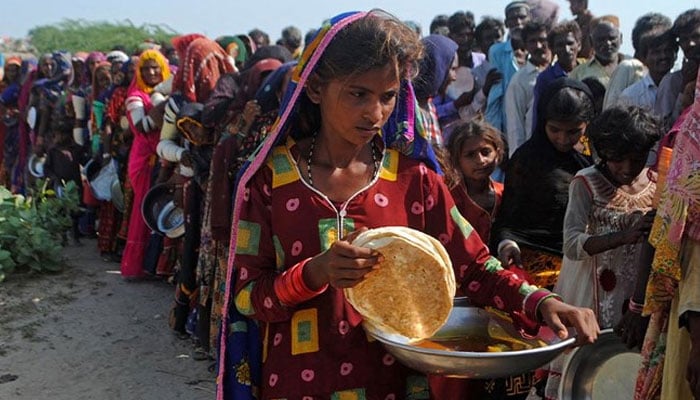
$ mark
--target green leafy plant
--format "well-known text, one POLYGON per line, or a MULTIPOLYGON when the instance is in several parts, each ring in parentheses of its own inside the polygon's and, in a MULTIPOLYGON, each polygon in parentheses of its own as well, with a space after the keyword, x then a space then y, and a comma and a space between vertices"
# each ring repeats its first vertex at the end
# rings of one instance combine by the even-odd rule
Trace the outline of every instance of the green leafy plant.
POLYGON ((72 226, 71 214, 78 211, 78 191, 74 182, 69 182, 54 189, 48 187, 47 182, 40 180, 27 197, 10 193, 6 188, 0 186, 0 282, 6 278, 6 274, 18 270, 29 270, 34 272, 57 271, 62 269, 61 244, 64 233, 72 226), (56 190, 60 191, 62 195, 58 196, 56 190))

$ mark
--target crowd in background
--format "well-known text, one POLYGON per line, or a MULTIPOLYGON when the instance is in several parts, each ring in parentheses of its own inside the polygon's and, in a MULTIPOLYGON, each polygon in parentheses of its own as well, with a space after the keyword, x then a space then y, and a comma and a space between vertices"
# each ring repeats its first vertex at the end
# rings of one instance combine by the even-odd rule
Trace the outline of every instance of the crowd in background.
MULTIPOLYGON (((427 31, 407 20, 422 42, 424 56, 413 79, 419 127, 429 138, 459 210, 503 264, 532 283, 559 292, 568 303, 593 308, 601 328, 614 328, 629 345, 641 347, 643 359, 634 398, 690 399, 685 369, 700 368, 697 361, 700 296, 697 284, 700 233, 692 191, 684 192, 691 211, 672 213, 680 207, 658 198, 670 161, 663 152, 697 136, 700 107, 696 91, 700 58, 700 9, 691 9, 675 17, 652 11, 636 20, 631 37, 634 55, 620 54, 622 36, 616 15, 596 15, 585 0, 568 0, 575 20, 559 21, 557 5, 547 0, 509 2, 502 15, 477 18, 468 10, 436 16, 427 31), (676 224, 685 225, 675 243, 662 236, 676 224), (681 69, 673 69, 680 54, 681 69)), ((75 214, 71 239, 78 245, 82 237, 93 237, 104 260, 120 263, 122 276, 127 280, 162 279, 174 282, 175 299, 170 315, 170 326, 180 337, 193 339, 196 359, 216 359, 229 262, 235 184, 238 172, 275 126, 303 51, 314 43, 315 30, 306 35, 290 25, 275 44, 260 30, 212 39, 197 33, 176 36, 167 44, 146 40, 136 49, 68 53, 60 50, 29 59, 6 54, 0 86, 0 183, 16 193, 26 193, 37 178, 48 179, 52 184, 77 183, 82 211, 75 214), (95 198, 89 181, 104 168, 112 168, 118 179, 120 201, 95 198), (164 198, 170 198, 182 214, 184 230, 164 231, 152 209, 164 198), (43 163, 42 177, 30 170, 36 159, 43 163)), ((516 377, 468 383, 437 379, 431 380, 433 398, 557 398, 562 359, 544 369, 516 377)), ((683 145, 691 176, 700 158, 692 145, 683 145)))

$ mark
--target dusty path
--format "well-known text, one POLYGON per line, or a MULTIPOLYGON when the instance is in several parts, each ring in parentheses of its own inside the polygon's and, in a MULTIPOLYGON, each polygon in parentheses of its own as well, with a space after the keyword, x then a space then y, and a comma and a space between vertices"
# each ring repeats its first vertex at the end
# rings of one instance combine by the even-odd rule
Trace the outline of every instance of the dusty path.
POLYGON ((214 374, 206 370, 213 362, 193 360, 191 342, 177 339, 168 328, 167 317, 174 291, 173 286, 162 282, 127 283, 118 275, 119 264, 102 262, 98 255, 95 241, 85 240, 83 247, 69 247, 63 250, 69 267, 60 274, 33 276, 12 274, 0 286, 0 399, 61 400, 92 399, 166 400, 181 399, 195 400, 215 398, 214 374))

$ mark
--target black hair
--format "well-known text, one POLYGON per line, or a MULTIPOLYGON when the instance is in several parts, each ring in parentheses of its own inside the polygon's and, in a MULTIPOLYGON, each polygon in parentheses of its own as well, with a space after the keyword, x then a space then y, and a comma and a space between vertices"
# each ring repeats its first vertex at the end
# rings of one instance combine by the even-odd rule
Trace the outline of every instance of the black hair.
POLYGON ((466 121, 460 121, 453 126, 446 148, 449 152, 451 161, 454 166, 458 166, 461 155, 462 148, 466 140, 475 137, 481 137, 493 146, 497 154, 499 160, 502 160, 504 156, 505 145, 500 131, 487 122, 480 119, 466 121))
POLYGON ((589 89, 592 93, 595 111, 595 116, 601 113, 603 107, 604 99, 606 92, 606 88, 600 80, 594 77, 588 77, 582 80, 582 81, 589 89))
POLYGON ((573 21, 565 21, 560 23, 556 25, 549 31, 548 36, 548 44, 550 48, 554 48, 554 41, 556 37, 561 36, 566 36, 570 33, 572 34, 577 42, 580 43, 582 42, 582 35, 581 30, 577 22, 573 21))
MULTIPOLYGON (((380 10, 374 10, 365 16, 351 23, 339 31, 326 48, 313 71, 311 78, 324 85, 333 80, 347 78, 365 73, 371 70, 391 65, 396 66, 398 78, 412 79, 417 72, 419 62, 423 55, 423 46, 419 38, 412 29, 392 15, 380 10)), ((303 135, 313 132, 320 126, 320 111, 318 106, 314 104, 305 95, 300 102, 300 113, 299 129, 303 135)))
POLYGON ((314 74, 323 82, 344 77, 363 73, 378 67, 382 67, 390 63, 396 63, 400 77, 404 78, 417 72, 418 62, 423 55, 423 45, 413 30, 395 17, 381 11, 374 11, 341 30, 327 47, 316 68, 314 74))
POLYGON ((288 26, 282 30, 282 36, 281 41, 282 39, 282 44, 290 47, 295 49, 301 46, 302 42, 302 34, 298 27, 292 26, 288 26))
POLYGON ((650 12, 638 18, 632 31, 631 37, 632 45, 635 50, 635 53, 640 55, 644 54, 640 47, 642 37, 651 31, 662 28, 669 29, 672 25, 671 19, 664 15, 659 13, 650 12))
MULTIPOLYGON (((476 27, 474 33, 475 40, 478 42, 482 39, 483 32, 490 30, 500 30, 503 35, 505 32, 505 26, 502 20, 488 16, 484 16, 481 21, 476 27)), ((481 50, 484 51, 484 49, 481 50)))
POLYGON ((672 31, 673 35, 677 38, 682 34, 688 33, 693 30, 700 24, 700 9, 691 9, 684 12, 678 16, 674 22, 672 27, 672 31))
POLYGON ((447 22, 448 29, 452 32, 456 32, 461 30, 466 27, 473 29, 475 28, 475 19, 473 13, 467 11, 465 12, 459 11, 450 16, 447 22))
POLYGON ((256 41, 255 39, 259 37, 262 38, 262 41, 264 45, 268 45, 270 44, 270 40, 269 35, 265 32, 257 28, 255 28, 248 33, 248 36, 252 38, 255 42, 256 41))
POLYGON ((313 29, 313 28, 309 30, 308 30, 304 37, 304 41, 305 47, 308 47, 316 36, 318 29, 313 29))
MULTIPOLYGON (((449 16, 442 14, 441 14, 434 17, 429 26, 430 34, 437 34, 439 29, 443 27, 448 29, 449 31, 448 24, 449 16)), ((442 32, 438 33, 440 34, 442 34, 442 32)))
POLYGON ((536 34, 543 31, 548 33, 548 26, 544 22, 532 20, 524 24, 526 25, 522 28, 521 35, 522 39, 524 43, 527 43, 529 36, 536 34))
POLYGON ((602 161, 618 160, 629 154, 642 154, 648 152, 662 136, 662 125, 657 117, 650 112, 642 108, 634 106, 623 107, 618 105, 604 110, 587 128, 587 134, 598 155, 602 161))
MULTIPOLYGON (((579 88, 568 86, 564 86, 555 91, 547 90, 544 92, 549 96, 544 96, 540 101, 545 102, 541 119, 545 122, 550 120, 557 121, 590 122, 595 116, 594 100, 590 91, 586 92, 583 88, 579 88)), ((549 84, 551 86, 561 79, 567 78, 560 78, 549 84)))
POLYGON ((647 54, 654 48, 668 43, 675 54, 678 50, 679 45, 672 33, 670 29, 659 28, 648 32, 642 36, 639 43, 638 54, 644 58, 646 58, 647 54))

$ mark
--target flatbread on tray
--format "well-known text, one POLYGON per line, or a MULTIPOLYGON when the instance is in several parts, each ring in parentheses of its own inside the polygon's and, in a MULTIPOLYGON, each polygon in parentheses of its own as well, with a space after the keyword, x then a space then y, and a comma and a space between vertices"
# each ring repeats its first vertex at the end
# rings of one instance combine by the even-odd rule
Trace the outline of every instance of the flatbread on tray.
POLYGON ((364 280, 354 287, 345 289, 346 298, 363 317, 368 328, 392 334, 399 334, 411 341, 415 341, 430 337, 442 327, 451 312, 456 288, 454 271, 448 255, 441 243, 429 235, 407 227, 382 227, 363 232, 353 241, 352 245, 375 249, 384 256, 384 260, 377 269, 367 274, 364 280))

